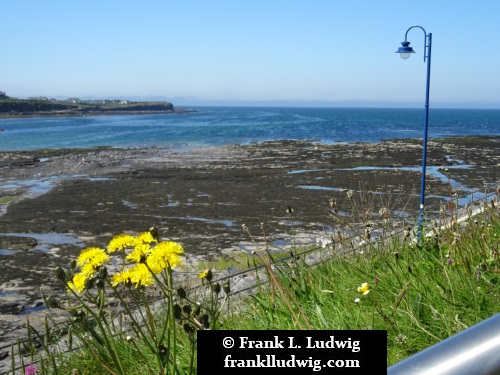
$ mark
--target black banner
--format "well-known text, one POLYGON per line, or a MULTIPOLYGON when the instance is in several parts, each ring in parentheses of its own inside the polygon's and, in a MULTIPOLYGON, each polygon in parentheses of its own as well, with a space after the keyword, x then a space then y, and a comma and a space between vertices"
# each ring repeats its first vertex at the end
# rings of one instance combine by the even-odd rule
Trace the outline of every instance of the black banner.
POLYGON ((264 331, 257 330, 249 331, 217 331, 198 331, 198 350, 197 354, 198 362, 197 370, 198 375, 227 374, 256 374, 260 375, 269 374, 277 375, 282 374, 355 374, 370 373, 374 374, 387 373, 387 331, 380 330, 358 331, 264 331))

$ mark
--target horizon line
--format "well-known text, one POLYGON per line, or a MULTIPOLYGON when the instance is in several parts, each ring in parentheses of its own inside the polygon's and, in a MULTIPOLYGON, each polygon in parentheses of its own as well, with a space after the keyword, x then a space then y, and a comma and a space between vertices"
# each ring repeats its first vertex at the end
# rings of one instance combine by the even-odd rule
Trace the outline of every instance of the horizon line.
MULTIPOLYGON (((172 97, 161 95, 148 95, 138 96, 134 95, 114 96, 107 95, 99 96, 94 95, 74 96, 65 96, 61 95, 51 96, 40 95, 36 96, 31 95, 29 96, 22 95, 22 97, 10 96, 10 98, 26 99, 36 97, 48 97, 63 100, 76 97, 82 100, 104 100, 117 99, 139 101, 167 101, 171 103, 175 106, 186 107, 184 106, 239 107, 293 107, 316 108, 404 108, 411 109, 424 107, 424 103, 410 102, 384 101, 356 100, 313 100, 291 99, 264 99, 260 100, 230 99, 208 99, 192 97, 172 97)), ((460 102, 448 102, 438 101, 434 104, 430 102, 430 108, 443 109, 500 109, 500 103, 460 102)))

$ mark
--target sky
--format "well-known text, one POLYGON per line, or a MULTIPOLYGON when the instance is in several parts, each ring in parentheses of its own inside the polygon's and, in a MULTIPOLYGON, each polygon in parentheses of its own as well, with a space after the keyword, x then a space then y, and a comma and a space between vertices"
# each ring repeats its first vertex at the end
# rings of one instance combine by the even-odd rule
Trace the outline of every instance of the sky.
POLYGON ((430 93, 430 107, 500 108, 500 21, 500 0, 409 0, 405 2, 394 0, 251 0, 142 0, 90 0, 80 1, 58 0, 1 0, 0 5, 0 90, 13 97, 45 96, 51 98, 113 98, 143 100, 169 100, 175 105, 274 104, 312 106, 343 106, 416 107, 424 105, 426 78, 424 58, 425 33, 417 27, 409 30, 408 39, 416 52, 406 61, 395 54, 410 26, 419 25, 432 35, 430 93))

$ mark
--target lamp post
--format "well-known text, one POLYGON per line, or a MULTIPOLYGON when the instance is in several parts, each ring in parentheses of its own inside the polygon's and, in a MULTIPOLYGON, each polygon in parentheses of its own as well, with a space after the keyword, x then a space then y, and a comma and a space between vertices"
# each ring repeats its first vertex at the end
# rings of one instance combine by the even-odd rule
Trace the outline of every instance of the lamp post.
POLYGON ((401 44, 403 45, 395 52, 400 54, 401 58, 405 59, 409 58, 411 54, 416 52, 410 47, 410 43, 407 39, 408 32, 414 28, 420 28, 424 33, 424 62, 427 62, 426 88, 425 103, 424 132, 423 143, 422 166, 421 192, 420 197, 420 214, 418 222, 419 232, 420 237, 422 227, 424 208, 425 198, 426 176, 427 143, 428 129, 429 99, 430 77, 431 57, 432 33, 427 34, 424 28, 420 26, 412 26, 406 31, 405 40, 401 44))

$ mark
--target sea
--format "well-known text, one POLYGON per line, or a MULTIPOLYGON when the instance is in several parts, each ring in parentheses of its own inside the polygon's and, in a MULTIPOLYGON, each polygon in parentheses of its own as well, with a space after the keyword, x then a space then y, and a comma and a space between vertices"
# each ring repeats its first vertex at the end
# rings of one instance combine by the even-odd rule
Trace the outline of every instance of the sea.
MULTIPOLYGON (((305 140, 321 143, 379 142, 385 140, 400 138, 422 138, 424 133, 425 108, 400 109, 378 108, 322 108, 222 107, 192 107, 176 113, 153 114, 104 115, 75 117, 45 117, 0 119, 0 151, 33 150, 51 148, 80 148, 102 146, 136 148, 152 147, 169 148, 181 151, 197 148, 278 140, 305 140)), ((431 108, 429 112, 428 129, 428 139, 457 136, 500 136, 500 109, 437 109, 431 108)))

